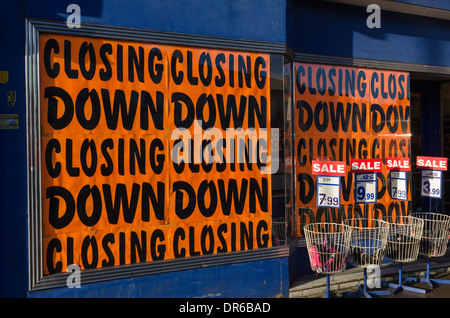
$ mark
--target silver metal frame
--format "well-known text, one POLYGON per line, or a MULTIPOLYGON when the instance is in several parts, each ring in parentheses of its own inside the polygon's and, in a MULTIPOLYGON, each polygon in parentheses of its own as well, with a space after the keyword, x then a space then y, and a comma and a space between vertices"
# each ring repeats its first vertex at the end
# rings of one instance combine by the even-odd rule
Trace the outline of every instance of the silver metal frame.
MULTIPOLYGON (((66 283, 69 273, 61 273, 43 276, 42 222, 41 153, 40 117, 39 50, 39 36, 40 32, 81 36, 133 40, 145 42, 170 44, 174 45, 252 51, 281 54, 286 55, 289 50, 285 44, 278 43, 240 40, 142 30, 105 26, 83 24, 80 29, 70 29, 62 22, 27 19, 25 23, 26 35, 25 56, 26 84, 26 107, 28 146, 28 200, 29 216, 28 220, 29 242, 29 291, 41 290, 51 288, 66 287, 66 283)), ((284 257, 289 256, 289 246, 285 245, 276 247, 228 253, 151 262, 105 268, 82 270, 81 284, 90 283, 191 269, 284 257)))
POLYGON ((40 157, 41 142, 40 137, 40 119, 39 102, 40 98, 39 81, 39 35, 37 30, 31 23, 27 22, 26 27, 25 61, 26 83, 26 115, 28 158, 28 172, 27 176, 28 190, 28 207, 29 211, 28 218, 29 248, 29 290, 33 289, 43 277, 42 256, 42 220, 41 197, 41 180, 40 157))
POLYGON ((293 59, 297 62, 311 63, 333 65, 338 65, 355 67, 402 71, 409 72, 414 78, 421 79, 427 79, 429 78, 437 80, 446 80, 450 79, 450 67, 446 66, 429 65, 399 62, 367 59, 363 58, 343 57, 324 55, 311 54, 296 52, 293 59))

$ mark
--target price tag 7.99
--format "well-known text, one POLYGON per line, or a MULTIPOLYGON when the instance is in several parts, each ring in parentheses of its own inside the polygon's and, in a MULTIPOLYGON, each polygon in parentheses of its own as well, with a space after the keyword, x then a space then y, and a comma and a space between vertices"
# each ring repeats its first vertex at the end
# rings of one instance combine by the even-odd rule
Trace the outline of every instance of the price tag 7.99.
POLYGON ((402 200, 403 201, 407 201, 408 199, 407 186, 407 176, 405 171, 394 171, 394 170, 390 172, 390 195, 392 199, 402 200))
POLYGON ((340 207, 340 177, 336 176, 317 176, 317 207, 325 207, 336 208, 340 207))

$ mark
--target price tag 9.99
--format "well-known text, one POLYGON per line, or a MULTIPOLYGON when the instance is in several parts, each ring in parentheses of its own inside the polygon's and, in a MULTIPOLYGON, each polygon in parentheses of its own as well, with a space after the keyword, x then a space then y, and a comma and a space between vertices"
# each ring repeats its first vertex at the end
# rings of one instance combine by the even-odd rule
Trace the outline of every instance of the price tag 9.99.
POLYGON ((336 208, 340 207, 340 177, 334 176, 317 176, 317 207, 325 207, 336 208))
POLYGON ((377 180, 376 173, 356 173, 355 190, 355 203, 376 203, 377 197, 377 180))

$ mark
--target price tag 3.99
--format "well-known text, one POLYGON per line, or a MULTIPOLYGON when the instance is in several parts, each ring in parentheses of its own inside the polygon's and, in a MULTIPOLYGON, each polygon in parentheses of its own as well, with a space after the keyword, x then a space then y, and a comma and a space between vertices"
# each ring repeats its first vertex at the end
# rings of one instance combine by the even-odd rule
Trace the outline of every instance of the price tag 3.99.
POLYGON ((336 208, 340 207, 340 177, 336 176, 322 176, 318 175, 317 178, 317 207, 325 207, 336 208))
POLYGON ((442 180, 442 171, 436 170, 422 170, 421 177, 421 196, 426 197, 438 198, 442 198, 442 192, 441 188, 442 180))

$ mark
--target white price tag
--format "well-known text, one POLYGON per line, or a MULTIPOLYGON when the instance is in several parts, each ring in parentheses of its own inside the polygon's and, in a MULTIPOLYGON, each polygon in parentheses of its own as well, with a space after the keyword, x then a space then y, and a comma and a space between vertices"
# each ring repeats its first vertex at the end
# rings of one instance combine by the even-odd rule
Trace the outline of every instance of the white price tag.
POLYGON ((355 203, 376 203, 377 197, 377 180, 376 173, 357 173, 355 183, 355 203))
POLYGON ((421 179, 421 196, 425 197, 442 198, 442 191, 441 187, 442 181, 442 171, 432 170, 422 170, 421 179))
POLYGON ((340 205, 340 177, 336 176, 317 176, 317 207, 323 207, 338 208, 340 205))
POLYGON ((390 190, 390 195, 392 199, 402 200, 403 201, 407 201, 408 199, 407 184, 407 176, 405 171, 391 171, 390 174, 390 180, 391 185, 390 190))

